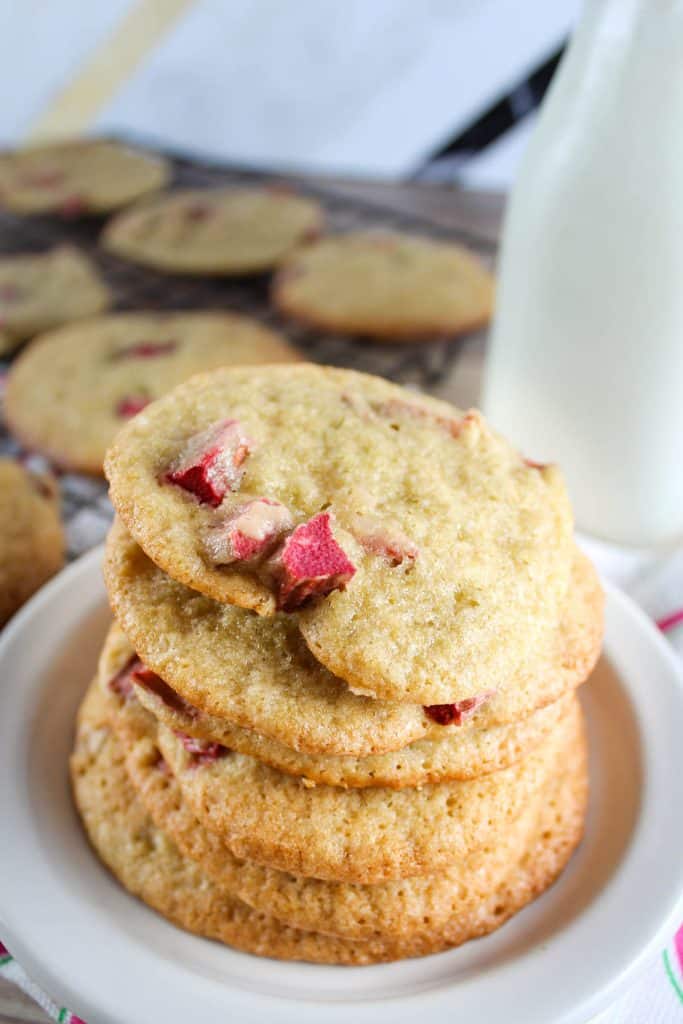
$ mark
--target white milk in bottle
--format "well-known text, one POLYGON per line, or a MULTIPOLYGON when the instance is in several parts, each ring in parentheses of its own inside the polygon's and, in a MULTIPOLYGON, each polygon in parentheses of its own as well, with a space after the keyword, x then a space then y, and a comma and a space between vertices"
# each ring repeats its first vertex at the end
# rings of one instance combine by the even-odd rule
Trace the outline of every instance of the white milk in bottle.
POLYGON ((651 545, 683 538, 683 0, 588 0, 582 19, 545 102, 510 202, 503 239, 498 302, 482 402, 489 418, 533 459, 558 461, 566 475, 580 528, 616 542, 651 545))

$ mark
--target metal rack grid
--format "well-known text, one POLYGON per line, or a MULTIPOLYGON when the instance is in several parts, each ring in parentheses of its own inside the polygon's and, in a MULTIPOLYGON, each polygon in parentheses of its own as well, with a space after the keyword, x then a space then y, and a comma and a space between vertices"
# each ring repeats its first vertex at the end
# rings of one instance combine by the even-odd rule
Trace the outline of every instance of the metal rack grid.
MULTIPOLYGON (((269 275, 235 278, 199 278, 163 274, 120 260, 97 246, 102 220, 69 221, 53 217, 22 217, 0 210, 0 255, 43 250, 67 241, 84 249, 99 267, 114 294, 114 309, 186 310, 207 308, 235 310, 249 315, 287 335, 313 361, 366 371, 427 391, 444 385, 453 369, 462 345, 457 339, 411 344, 381 344, 310 330, 286 321, 268 304, 269 275)), ((306 181, 227 167, 182 156, 167 154, 173 163, 173 187, 203 188, 225 184, 283 184, 318 199, 325 209, 327 224, 335 232, 361 228, 400 229, 462 242, 489 255, 485 243, 416 216, 389 210, 381 206, 334 194, 323 187, 306 181)), ((77 474, 61 473, 59 478, 69 558, 80 555, 103 539, 112 516, 104 482, 77 474)), ((40 456, 23 451, 7 431, 0 415, 0 455, 10 455, 38 468, 47 466, 40 456)), ((0 361, 0 399, 2 392, 2 381, 11 361, 0 361)))

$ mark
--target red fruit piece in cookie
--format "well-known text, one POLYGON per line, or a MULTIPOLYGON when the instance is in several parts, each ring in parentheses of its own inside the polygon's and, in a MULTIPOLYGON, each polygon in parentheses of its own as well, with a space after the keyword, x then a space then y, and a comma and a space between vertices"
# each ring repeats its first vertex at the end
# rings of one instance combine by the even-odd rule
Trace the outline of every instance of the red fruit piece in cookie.
POLYGON ((270 554, 293 524, 290 512, 284 505, 277 501, 265 498, 256 498, 236 508, 222 521, 210 527, 205 535, 205 547, 210 558, 215 564, 226 565, 238 562, 256 561, 270 554))
POLYGON ((374 406, 377 414, 384 418, 397 419, 408 417, 430 423, 449 433, 452 437, 457 438, 461 433, 466 424, 474 422, 479 418, 479 414, 475 411, 468 412, 461 418, 450 417, 439 414, 426 407, 400 399, 391 399, 374 406))
POLYGON ((108 682, 109 689, 122 699, 128 699, 134 696, 132 681, 135 672, 144 668, 143 664, 137 655, 133 654, 130 658, 108 682))
POLYGON ((165 475, 165 479, 194 495, 202 503, 217 507, 229 491, 237 490, 244 472, 243 463, 253 448, 253 444, 237 420, 227 419, 215 424, 190 438, 184 450, 165 475))
POLYGON ((208 764, 214 762, 218 759, 225 756, 230 752, 228 748, 216 742, 205 741, 188 735, 181 732, 176 732, 176 736, 180 739, 187 752, 191 754, 195 765, 202 764, 208 764))
POLYGON ((143 687, 172 709, 178 711, 191 718, 196 718, 199 714, 198 709, 188 702, 177 693, 160 677, 150 669, 141 664, 132 670, 131 676, 133 682, 143 687))
POLYGON ((276 584, 278 609, 291 612, 311 598, 324 596, 335 590, 343 590, 356 572, 356 568, 336 540, 332 532, 332 515, 328 510, 317 514, 294 530, 269 562, 268 567, 276 584))
POLYGON ((62 184, 65 179, 65 173, 60 170, 48 168, 44 168, 25 172, 20 179, 21 184, 30 188, 54 188, 62 184))
POLYGON ((146 359, 158 357, 170 354, 177 349, 177 342, 172 340, 166 341, 147 341, 137 342, 119 349, 111 357, 113 361, 117 361, 127 359, 146 359))
POLYGON ((19 287, 13 283, 6 283, 4 284, 0 283, 0 302, 7 303, 11 303, 16 301, 20 298, 21 294, 19 287))
POLYGON ((352 529, 353 534, 364 549, 370 553, 378 555, 387 559, 395 566, 400 564, 405 560, 414 561, 418 554, 418 548, 393 520, 384 521, 381 517, 369 514, 359 514, 354 517, 352 529))
POLYGON ((115 407, 115 413, 119 418, 128 419, 136 415, 150 403, 151 399, 144 396, 126 396, 117 403, 115 407))
POLYGON ((204 203, 197 201, 187 206, 183 212, 185 217, 189 220, 195 222, 200 222, 208 219, 212 214, 212 208, 208 203, 204 203))
POLYGON ((89 206, 85 198, 82 196, 74 194, 64 199, 59 208, 59 211, 63 217, 70 218, 74 218, 83 215, 89 211, 89 206))
POLYGON ((543 470, 547 467, 547 463, 542 463, 528 458, 524 458, 524 463, 527 467, 539 470, 543 470))
POLYGON ((495 691, 489 690, 470 698, 466 698, 456 703, 428 706, 424 707, 425 713, 434 721, 442 725, 460 725, 473 716, 476 711, 494 695, 495 691))

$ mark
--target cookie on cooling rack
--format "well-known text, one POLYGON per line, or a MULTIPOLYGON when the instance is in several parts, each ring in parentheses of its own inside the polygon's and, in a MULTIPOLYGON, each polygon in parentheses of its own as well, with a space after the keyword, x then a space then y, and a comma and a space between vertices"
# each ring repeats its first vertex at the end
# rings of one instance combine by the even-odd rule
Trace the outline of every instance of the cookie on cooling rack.
POLYGON ((0 205, 21 214, 60 214, 73 217, 104 213, 122 206, 165 185, 170 176, 170 165, 165 159, 114 141, 98 140, 74 140, 65 142, 29 147, 0 153, 0 205))
POLYGON ((297 361, 299 356, 282 337, 248 317, 224 312, 144 313, 111 314, 69 325, 36 338, 13 365, 6 380, 5 413, 11 430, 26 446, 46 454, 58 466, 93 474, 101 474, 104 453, 119 429, 150 402, 201 370, 232 364, 297 361))
POLYGON ((355 232, 323 238, 296 252, 286 260, 275 278, 272 294, 275 305, 283 313, 303 323, 322 330, 371 337, 380 341, 408 341, 458 335, 485 325, 490 319, 493 300, 493 278, 476 257, 462 246, 396 232, 355 232))
POLYGON ((55 481, 47 474, 33 474, 12 459, 0 459, 0 626, 48 579, 60 569, 64 562, 65 539, 59 516, 58 492, 55 481))
POLYGON ((322 210, 318 203, 285 190, 224 187, 204 190, 181 190, 156 197, 120 214, 107 225, 102 238, 103 247, 123 258, 169 272, 208 275, 239 275, 267 271, 277 264, 301 243, 318 235, 322 227, 322 210))
POLYGON ((110 305, 110 295, 95 266, 85 254, 75 247, 64 244, 44 253, 18 255, 0 259, 0 355, 12 350, 24 340, 38 333, 84 317, 100 313, 110 305))

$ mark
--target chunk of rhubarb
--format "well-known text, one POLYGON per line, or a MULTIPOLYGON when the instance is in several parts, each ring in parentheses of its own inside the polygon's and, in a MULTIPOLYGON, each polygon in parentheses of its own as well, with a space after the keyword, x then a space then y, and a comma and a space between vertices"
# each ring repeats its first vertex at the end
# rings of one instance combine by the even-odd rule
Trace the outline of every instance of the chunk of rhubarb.
POLYGON ((15 283, 9 282, 5 283, 0 283, 0 302, 7 303, 12 303, 18 300, 21 296, 21 292, 19 288, 15 283))
POLYGON ((216 742, 205 741, 188 735, 181 732, 174 733, 181 741, 185 749, 192 757, 193 765, 202 765, 212 763, 230 753, 228 748, 216 742))
POLYGON ((65 198, 60 204, 59 209, 60 214, 66 218, 75 218, 89 212, 89 205, 84 196, 75 194, 65 198))
POLYGON ((277 605, 280 610, 293 611, 314 597, 323 597, 335 590, 343 590, 356 572, 356 568, 336 540, 332 532, 332 515, 328 510, 317 514, 294 530, 269 562, 269 569, 276 586, 277 605))
POLYGON ((425 713, 434 721, 442 725, 460 725, 472 717, 480 707, 484 704, 496 693, 492 689, 469 698, 450 704, 433 705, 424 707, 425 713))
POLYGON ((48 189, 55 188, 63 184, 65 180, 65 172, 60 170, 46 167, 24 172, 20 177, 20 185, 30 188, 44 188, 48 189))
POLYGON ((353 518, 352 532, 363 548, 370 553, 386 558, 392 565, 396 566, 407 560, 414 561, 419 553, 417 546, 411 541, 394 520, 390 519, 385 520, 378 516, 370 514, 358 514, 353 518))
POLYGON ((126 700, 134 696, 133 683, 132 685, 133 676, 136 671, 144 668, 143 664, 135 653, 129 659, 109 681, 108 686, 110 690, 122 699, 126 700))
POLYGON ((213 212, 213 207, 207 203, 196 201, 186 206, 183 211, 184 216, 189 220, 195 222, 200 222, 209 219, 213 212))
POLYGON ((466 424, 477 421, 479 414, 475 411, 469 411, 459 418, 445 416, 417 403, 413 403, 402 399, 391 399, 374 406, 376 413, 384 418, 393 419, 398 419, 407 417, 433 425, 457 438, 461 433, 466 424))
POLYGON ((178 346, 178 342, 171 340, 165 341, 147 341, 137 342, 121 348, 116 351, 111 357, 112 361, 117 361, 129 359, 148 359, 167 355, 175 351, 178 346))
POLYGON ((253 448, 253 444, 237 420, 227 419, 213 425, 190 438, 184 450, 165 475, 165 479, 192 494, 202 503, 217 507, 229 491, 238 490, 244 471, 244 463, 253 448))
POLYGON ((143 396, 127 396, 118 401, 115 407, 115 413, 117 417, 125 419, 132 418, 145 408, 151 402, 150 398, 143 396))
POLYGON ((284 535, 293 526, 290 511, 280 502, 265 498, 256 498, 232 510, 223 521, 211 526, 205 535, 205 547, 210 558, 215 564, 226 565, 238 562, 255 562, 269 555, 282 540, 284 535))
POLYGON ((173 710, 193 719, 199 716, 199 710, 179 695, 158 675, 144 665, 134 668, 131 674, 132 682, 141 686, 155 696, 173 710))

